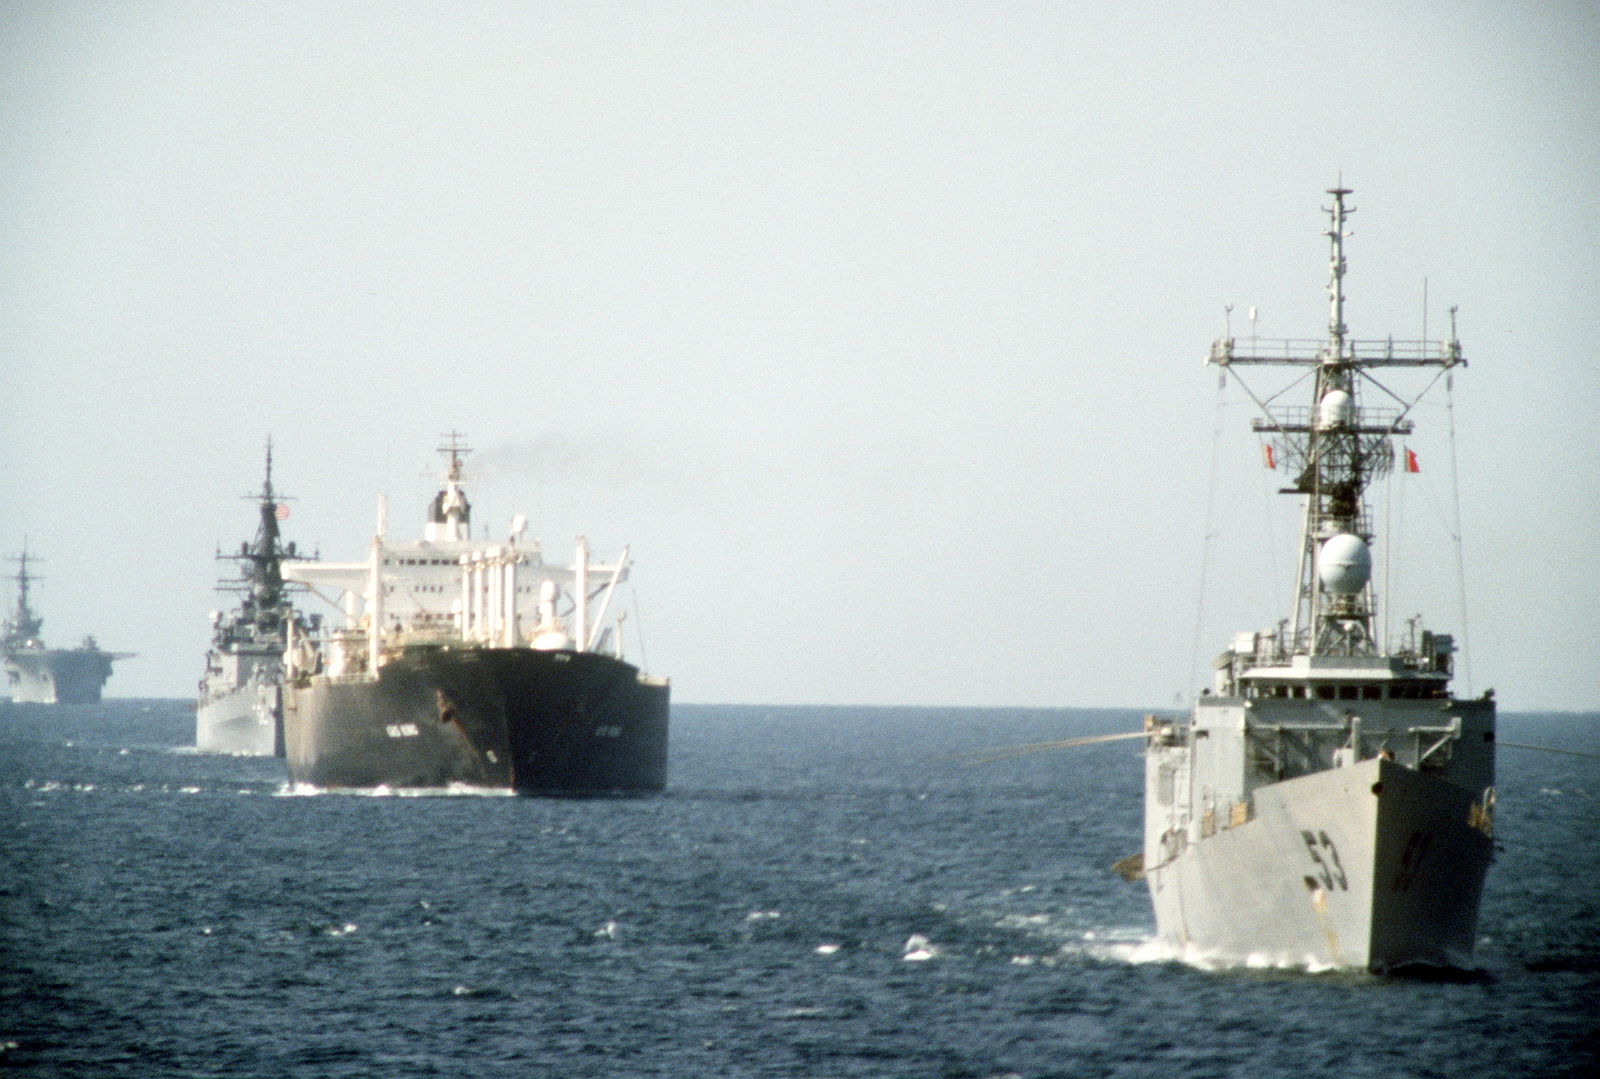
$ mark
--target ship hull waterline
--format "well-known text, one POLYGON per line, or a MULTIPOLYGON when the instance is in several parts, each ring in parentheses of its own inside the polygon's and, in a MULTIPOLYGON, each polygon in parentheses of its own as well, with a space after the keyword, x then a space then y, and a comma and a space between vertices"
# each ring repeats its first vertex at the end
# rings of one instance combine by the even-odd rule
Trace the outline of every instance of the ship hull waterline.
POLYGON ((649 794, 665 789, 667 764, 668 686, 645 678, 629 663, 600 653, 473 647, 408 649, 382 666, 377 678, 317 676, 285 693, 284 736, 289 778, 293 785, 332 790, 481 788, 526 794, 575 796, 649 794))
POLYGON ((243 756, 284 757, 282 709, 282 688, 277 682, 254 679, 235 690, 202 699, 196 707, 196 749, 203 753, 243 756))
POLYGON ((1175 842, 1171 858, 1144 867, 1160 937, 1187 960, 1207 964, 1315 969, 1365 969, 1380 973, 1418 967, 1469 969, 1475 941, 1478 906, 1493 851, 1492 838, 1472 823, 1475 795, 1442 779, 1378 757, 1256 789, 1250 820, 1189 842, 1175 842))

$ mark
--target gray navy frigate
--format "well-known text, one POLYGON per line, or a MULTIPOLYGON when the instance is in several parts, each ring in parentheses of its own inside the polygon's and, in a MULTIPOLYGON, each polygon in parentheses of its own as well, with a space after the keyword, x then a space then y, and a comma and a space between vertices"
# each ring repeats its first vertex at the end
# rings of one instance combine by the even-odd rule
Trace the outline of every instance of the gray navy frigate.
POLYGON ((1443 341, 1353 340, 1344 322, 1346 194, 1332 188, 1330 322, 1326 341, 1217 340, 1209 361, 1240 381, 1262 412, 1253 427, 1266 441, 1268 465, 1285 468, 1291 480, 1281 493, 1305 499, 1294 608, 1273 630, 1240 633, 1214 663, 1214 680, 1185 719, 1147 719, 1145 823, 1142 865, 1160 936, 1187 960, 1277 966, 1387 970, 1417 966, 1468 967, 1474 945, 1480 897, 1493 852, 1495 706, 1491 695, 1459 700, 1450 690, 1456 649, 1450 635, 1422 630, 1415 620, 1395 641, 1381 628, 1371 570, 1374 529, 1366 491, 1401 461, 1413 472, 1415 458, 1395 440, 1411 431, 1411 410, 1431 386, 1465 363, 1454 331, 1443 341), (1296 404, 1284 404, 1282 393, 1257 395, 1240 371, 1260 365, 1288 367, 1310 392, 1296 404), (1390 384, 1410 371, 1431 372, 1431 381, 1409 397, 1390 384))
POLYGON ((199 685, 196 709, 196 747, 199 752, 253 756, 283 756, 283 690, 284 654, 293 625, 302 637, 315 630, 318 617, 298 614, 280 568, 285 557, 297 557, 293 544, 282 545, 278 524, 287 517, 287 507, 272 487, 272 458, 270 441, 267 447, 265 480, 257 501, 259 522, 254 542, 243 543, 237 554, 217 556, 238 563, 240 575, 219 587, 241 597, 237 609, 212 613, 212 641, 199 685))
POLYGON ((48 704, 99 703, 105 683, 111 675, 113 661, 131 657, 135 654, 102 651, 92 636, 86 637, 80 647, 67 649, 47 647, 40 636, 43 621, 28 604, 31 581, 39 579, 27 571, 30 558, 25 548, 14 561, 19 562, 19 572, 12 577, 19 584, 16 609, 5 622, 0 640, 0 666, 4 669, 8 691, 13 703, 48 704))

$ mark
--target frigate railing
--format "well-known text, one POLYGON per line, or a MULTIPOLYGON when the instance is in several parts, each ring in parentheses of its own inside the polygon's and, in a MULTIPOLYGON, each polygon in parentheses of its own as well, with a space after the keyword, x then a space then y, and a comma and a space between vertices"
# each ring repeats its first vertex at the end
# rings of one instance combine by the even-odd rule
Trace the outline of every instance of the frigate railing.
POLYGON ((1447 367, 1465 363, 1458 340, 1442 340, 1346 339, 1340 354, 1334 355, 1330 341, 1315 339, 1243 338, 1229 337, 1213 341, 1208 362, 1224 366, 1231 364, 1287 364, 1292 365, 1342 363, 1366 367, 1399 366, 1434 366, 1447 367))

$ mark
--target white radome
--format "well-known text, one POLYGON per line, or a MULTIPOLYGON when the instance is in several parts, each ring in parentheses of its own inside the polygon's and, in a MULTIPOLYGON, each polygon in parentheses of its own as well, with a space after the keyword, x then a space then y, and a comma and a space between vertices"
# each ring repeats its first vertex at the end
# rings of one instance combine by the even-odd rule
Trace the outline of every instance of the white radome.
POLYGON ((1350 423, 1354 414, 1354 403, 1351 394, 1342 390, 1331 390, 1320 400, 1318 426, 1325 429, 1350 423))
POLYGON ((1331 537, 1323 543, 1318 553, 1318 575, 1325 591, 1336 594, 1354 594, 1364 588, 1370 578, 1371 566, 1371 553, 1367 545, 1360 537, 1347 533, 1340 533, 1331 537))

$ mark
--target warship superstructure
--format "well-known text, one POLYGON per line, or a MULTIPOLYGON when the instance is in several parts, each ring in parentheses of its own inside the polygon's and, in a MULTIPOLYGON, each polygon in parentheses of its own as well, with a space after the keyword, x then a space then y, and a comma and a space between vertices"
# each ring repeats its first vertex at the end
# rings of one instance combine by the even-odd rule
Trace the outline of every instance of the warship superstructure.
POLYGON ((284 657, 292 626, 301 638, 316 632, 321 616, 299 614, 281 571, 283 559, 297 557, 293 543, 281 544, 279 523, 288 517, 287 505, 272 487, 272 448, 268 442, 263 487, 257 496, 258 524, 254 541, 242 543, 238 554, 217 556, 238 563, 239 575, 218 587, 241 597, 235 610, 212 612, 212 640, 197 691, 195 745, 200 752, 255 756, 284 756, 282 709, 284 657))
POLYGON ((591 560, 586 541, 579 536, 570 565, 547 563, 538 541, 525 538, 526 522, 519 514, 502 543, 472 536, 470 503, 461 485, 463 457, 470 452, 453 432, 440 451, 448 461, 444 482, 429 507, 422 540, 396 543, 388 539, 384 511, 364 562, 284 562, 284 578, 303 582, 320 595, 336 591, 345 622, 315 638, 291 636, 284 720, 285 745, 290 782, 317 788, 489 788, 528 794, 582 795, 659 792, 666 782, 669 686, 622 658, 620 613, 608 624, 607 613, 628 569, 627 549, 609 564, 591 560))
POLYGON ((15 560, 20 570, 12 577, 18 583, 17 606, 4 624, 0 645, 0 664, 4 670, 11 700, 15 703, 64 704, 96 703, 101 700, 103 687, 111 675, 113 661, 130 657, 135 654, 102 651, 93 636, 86 637, 78 648, 48 648, 40 637, 43 621, 29 605, 30 584, 39 577, 28 572, 29 554, 25 548, 15 560))
POLYGON ((1415 457, 1397 439, 1411 432, 1411 411, 1427 390, 1465 363, 1454 331, 1443 341, 1353 340, 1343 321, 1347 188, 1331 188, 1331 308, 1327 340, 1272 342, 1225 337, 1213 344, 1209 361, 1240 381, 1263 413, 1253 427, 1265 439, 1267 462, 1292 477, 1281 493, 1305 499, 1293 610, 1272 630, 1240 633, 1214 663, 1214 680, 1185 719, 1147 719, 1145 827, 1142 864, 1160 936, 1191 960, 1298 967, 1390 970, 1414 966, 1467 967, 1473 950, 1480 898, 1493 850, 1495 706, 1491 695, 1459 700, 1450 690, 1456 651, 1451 635, 1422 630, 1415 620, 1395 641, 1381 624, 1371 570, 1374 531, 1366 489, 1396 465, 1415 471, 1415 457), (1309 387, 1309 400, 1282 405, 1282 393, 1258 395, 1240 373, 1256 365, 1287 367, 1309 387), (1388 384, 1410 370, 1432 371, 1432 379, 1408 398, 1388 384))

